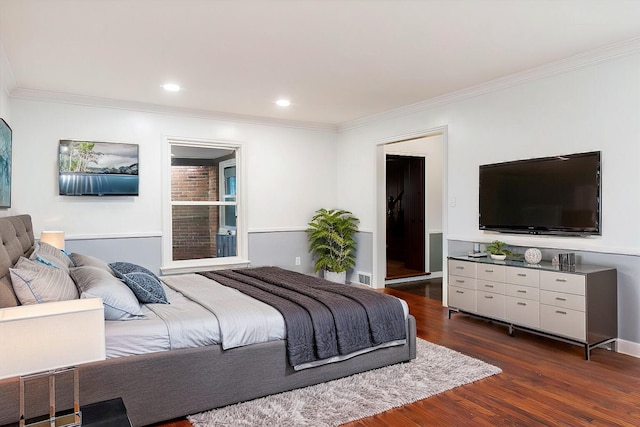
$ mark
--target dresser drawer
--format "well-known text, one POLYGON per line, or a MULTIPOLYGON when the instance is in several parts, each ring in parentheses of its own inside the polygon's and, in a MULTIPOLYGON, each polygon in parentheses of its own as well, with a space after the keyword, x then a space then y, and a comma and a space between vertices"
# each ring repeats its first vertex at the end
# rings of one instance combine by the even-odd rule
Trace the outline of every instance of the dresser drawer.
POLYGON ((585 295, 585 277, 581 275, 555 272, 541 271, 540 274, 540 288, 552 291, 581 295, 585 295))
POLYGON ((582 341, 586 341, 586 324, 584 312, 541 304, 540 309, 541 322, 540 326, 543 330, 567 337, 582 341))
POLYGON ((506 267, 502 265, 480 264, 477 266, 476 277, 480 279, 497 282, 505 282, 505 271, 506 267))
POLYGON ((509 321, 517 325, 525 326, 535 328, 539 327, 540 312, 539 309, 539 302, 525 299, 507 296, 505 300, 506 318, 509 321))
POLYGON ((518 298, 533 300, 538 301, 539 299, 539 289, 527 286, 523 286, 510 284, 506 284, 505 291, 506 295, 518 298))
POLYGON ((477 290, 480 290, 493 293, 501 294, 505 294, 505 284, 500 282, 495 282, 484 280, 477 279, 477 290))
POLYGON ((460 288, 455 286, 448 286, 448 303, 449 307, 456 308, 467 311, 475 313, 476 311, 476 291, 464 288, 460 288))
POLYGON ((477 266, 476 263, 454 260, 449 260, 449 274, 459 276, 474 278, 476 277, 476 270, 477 266))
POLYGON ((540 271, 526 268, 515 267, 511 267, 506 270, 506 282, 509 283, 526 286, 533 287, 539 287, 539 283, 540 271))
POLYGON ((481 315, 497 319, 505 319, 505 296, 489 292, 477 291, 477 313, 481 315))
POLYGON ((477 289, 477 282, 475 278, 466 277, 453 275, 449 275, 449 285, 473 290, 477 289))
POLYGON ((578 295, 555 292, 544 290, 540 290, 540 302, 547 305, 570 309, 584 312, 586 308, 586 300, 584 296, 578 295))

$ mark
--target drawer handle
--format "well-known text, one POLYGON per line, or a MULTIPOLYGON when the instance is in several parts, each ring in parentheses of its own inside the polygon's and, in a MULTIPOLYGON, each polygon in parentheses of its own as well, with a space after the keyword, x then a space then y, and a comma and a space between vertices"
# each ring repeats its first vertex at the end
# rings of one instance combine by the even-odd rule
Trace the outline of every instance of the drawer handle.
POLYGON ((527 291, 525 290, 517 290, 518 293, 525 293, 526 295, 527 291))
POLYGON ((464 291, 456 290, 456 293, 463 294, 464 294, 464 291))
POLYGON ((561 279, 557 278, 556 281, 559 282, 567 282, 567 280, 565 279, 561 279))
POLYGON ((517 276, 524 277, 525 277, 528 275, 524 273, 518 273, 517 276))
POLYGON ((486 269, 485 272, 489 273, 493 273, 495 271, 488 269, 486 269))
POLYGON ((556 311, 557 314, 566 315, 567 313, 563 311, 557 310, 556 311))
POLYGON ((517 305, 524 306, 528 305, 527 304, 523 302, 517 302, 517 305))
POLYGON ((489 299, 493 299, 493 296, 489 296, 485 295, 485 298, 489 299))
POLYGON ((465 280, 456 279, 456 282, 459 283, 465 283, 465 280))
POLYGON ((556 297, 555 299, 559 301, 566 301, 566 298, 556 297))
POLYGON ((456 266, 456 269, 462 270, 465 268, 462 266, 456 266))
POLYGON ((494 286, 490 284, 485 284, 487 285, 483 285, 488 288, 493 288, 494 286))

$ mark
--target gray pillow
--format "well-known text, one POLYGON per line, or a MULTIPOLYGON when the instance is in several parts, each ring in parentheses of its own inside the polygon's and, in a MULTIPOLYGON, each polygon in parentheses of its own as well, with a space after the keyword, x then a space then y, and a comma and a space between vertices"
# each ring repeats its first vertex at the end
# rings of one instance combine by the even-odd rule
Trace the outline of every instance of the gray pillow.
POLYGON ((144 314, 136 297, 130 289, 121 281, 110 273, 98 267, 90 266, 82 266, 70 268, 70 274, 81 293, 81 298, 90 298, 97 297, 102 299, 104 310, 105 320, 128 320, 144 318, 144 314))
POLYGON ((75 253, 72 253, 69 255, 75 267, 90 266, 96 267, 104 270, 108 272, 113 275, 112 271, 108 264, 104 261, 95 257, 87 255, 75 253))
POLYGON ((109 264, 115 275, 126 283, 131 289, 141 303, 156 303, 169 304, 165 292, 159 279, 156 275, 147 269, 138 265, 126 262, 117 262, 109 264))
POLYGON ((79 297, 77 288, 67 271, 46 265, 42 263, 21 257, 13 268, 10 268, 10 272, 13 289, 21 304, 25 305, 30 304, 58 301, 77 299, 79 297))

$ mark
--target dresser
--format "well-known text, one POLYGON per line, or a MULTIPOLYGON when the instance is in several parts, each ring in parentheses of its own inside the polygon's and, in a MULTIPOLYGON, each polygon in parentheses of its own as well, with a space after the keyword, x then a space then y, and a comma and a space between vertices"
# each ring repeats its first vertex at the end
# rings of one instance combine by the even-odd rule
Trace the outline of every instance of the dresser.
POLYGON ((608 344, 614 349, 617 336, 617 271, 613 268, 589 265, 578 265, 562 269, 547 262, 531 265, 519 260, 495 261, 488 257, 476 258, 461 256, 448 258, 448 293, 449 319, 453 313, 459 312, 508 324, 510 336, 518 329, 584 346, 585 359, 589 360, 591 348, 608 344))

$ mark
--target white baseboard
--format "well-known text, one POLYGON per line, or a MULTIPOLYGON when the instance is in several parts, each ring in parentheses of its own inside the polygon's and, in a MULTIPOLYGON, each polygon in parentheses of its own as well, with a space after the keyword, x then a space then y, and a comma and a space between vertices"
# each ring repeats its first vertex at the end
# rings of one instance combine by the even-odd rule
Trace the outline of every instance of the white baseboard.
POLYGON ((616 344, 617 348, 617 352, 640 358, 640 343, 637 343, 620 339, 618 339, 616 344))

